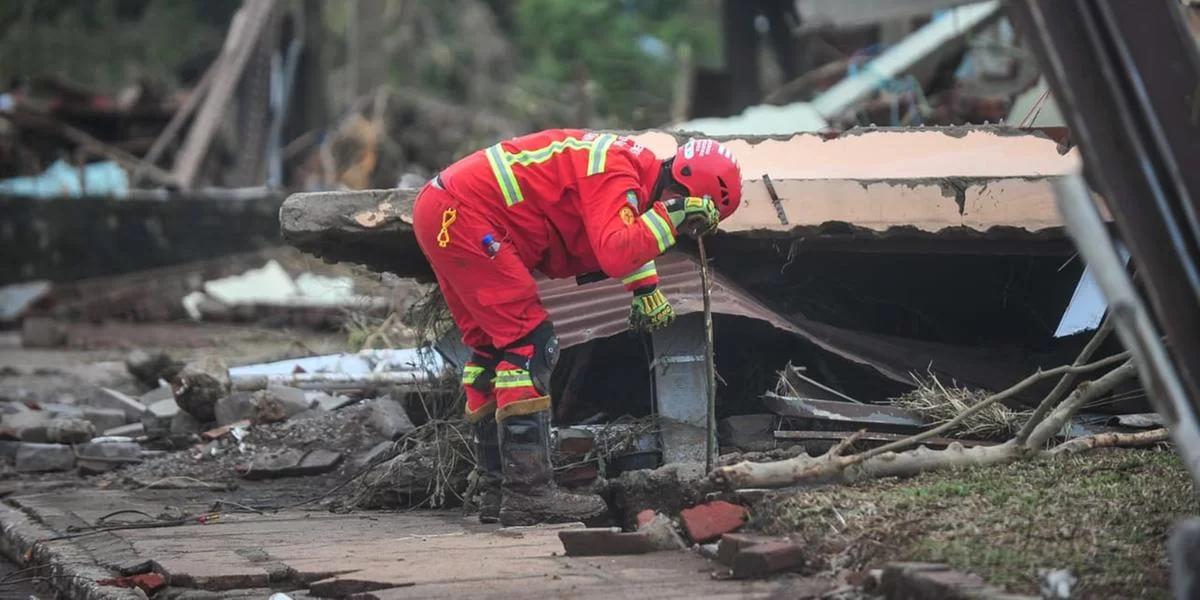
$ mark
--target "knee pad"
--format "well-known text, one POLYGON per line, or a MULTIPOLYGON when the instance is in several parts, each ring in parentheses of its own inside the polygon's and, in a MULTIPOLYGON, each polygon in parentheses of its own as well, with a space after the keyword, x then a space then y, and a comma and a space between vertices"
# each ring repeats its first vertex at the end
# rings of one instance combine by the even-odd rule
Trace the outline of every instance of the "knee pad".
POLYGON ((502 358, 513 364, 528 371, 536 389, 542 394, 550 394, 551 377, 559 356, 559 341, 549 320, 543 322, 531 332, 504 349, 502 358))

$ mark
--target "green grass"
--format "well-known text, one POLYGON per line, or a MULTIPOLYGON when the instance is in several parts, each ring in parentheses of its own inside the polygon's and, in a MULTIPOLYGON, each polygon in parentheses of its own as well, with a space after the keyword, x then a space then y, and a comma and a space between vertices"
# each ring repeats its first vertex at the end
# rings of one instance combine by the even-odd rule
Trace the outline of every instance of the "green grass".
POLYGON ((1013 593, 1037 593, 1037 569, 1068 568, 1080 579, 1074 598, 1168 598, 1170 573, 1164 545, 1173 522, 1198 513, 1198 505, 1189 479, 1176 454, 1169 449, 1108 450, 1077 457, 928 474, 901 481, 894 480, 768 496, 755 509, 751 527, 772 534, 790 534, 828 562, 859 569, 874 568, 892 560, 945 562, 960 570, 976 573, 1013 593))

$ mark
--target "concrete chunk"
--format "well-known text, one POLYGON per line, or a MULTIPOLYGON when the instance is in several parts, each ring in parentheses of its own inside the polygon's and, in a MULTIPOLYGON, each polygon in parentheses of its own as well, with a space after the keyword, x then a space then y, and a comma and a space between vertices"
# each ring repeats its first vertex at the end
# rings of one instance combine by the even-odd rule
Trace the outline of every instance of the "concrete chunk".
POLYGON ((385 438, 394 441, 411 432, 415 429, 404 408, 399 402, 392 400, 389 395, 372 400, 369 421, 370 427, 385 438))
POLYGON ((80 445, 75 449, 78 456, 78 469, 85 474, 97 474, 107 472, 138 461, 142 451, 141 446, 133 442, 106 442, 104 443, 91 443, 80 445))
POLYGON ((125 411, 117 409, 99 408, 87 408, 82 413, 81 417, 86 420, 92 423, 97 431, 102 431, 113 428, 123 426, 129 422, 125 411))
POLYGON ((181 410, 174 399, 164 399, 149 405, 142 415, 141 420, 147 435, 153 438, 161 438, 170 434, 172 418, 181 410))
POLYGON ((726 533, 721 538, 718 550, 718 561, 727 566, 732 566, 735 556, 742 551, 759 544, 784 541, 780 539, 771 537, 751 534, 733 533, 726 533))
POLYGON ((97 389, 90 399, 90 404, 98 408, 121 410, 125 416, 126 422, 133 422, 139 420, 146 407, 140 400, 131 397, 119 391, 102 387, 97 389))
POLYGON ((789 542, 768 542, 753 545, 738 552, 734 557, 732 563, 732 576, 738 579, 761 578, 772 574, 799 570, 806 562, 803 550, 799 547, 789 542))
POLYGON ((17 471, 27 473, 65 471, 72 469, 75 464, 75 452, 70 446, 59 444, 23 443, 17 450, 15 461, 15 467, 17 471))
POLYGON ((287 449, 275 453, 258 455, 253 461, 242 473, 243 477, 250 480, 317 475, 330 471, 340 463, 342 457, 340 453, 320 449, 307 452, 295 449, 287 449))
POLYGON ((567 556, 588 556, 642 554, 659 551, 686 549, 687 545, 674 529, 669 518, 660 514, 636 532, 623 532, 618 528, 596 528, 561 530, 557 533, 567 556))
POLYGON ((231 385, 227 366, 219 356, 211 355, 186 365, 179 374, 177 383, 172 382, 176 401, 180 408, 202 423, 215 422, 215 406, 218 400, 230 395, 231 385))
POLYGON ((215 408, 216 423, 220 426, 225 426, 242 421, 252 420, 255 416, 256 393, 247 391, 237 391, 217 401, 215 408))
POLYGON ((25 429, 22 434, 22 441, 37 443, 62 444, 76 444, 90 441, 96 434, 96 427, 89 421, 83 419, 63 418, 55 418, 47 421, 43 424, 25 429))
POLYGON ((204 430, 204 425, 198 421, 191 415, 182 411, 180 411, 171 417, 170 428, 170 433, 174 436, 179 436, 200 435, 204 430))
POLYGON ((174 392, 170 386, 161 386, 145 393, 140 396, 140 402, 145 406, 149 406, 157 402, 168 399, 174 400, 174 392))
POLYGON ((22 345, 27 348, 58 348, 67 344, 68 334, 65 325, 51 318, 37 317, 31 317, 23 320, 21 335, 22 345))
POLYGON ((145 428, 144 424, 139 422, 121 426, 106 430, 102 432, 104 436, 133 437, 140 437, 145 435, 145 428))
POLYGON ((311 404, 304 391, 296 388, 272 385, 256 394, 255 423, 273 423, 283 421, 309 409, 311 404))

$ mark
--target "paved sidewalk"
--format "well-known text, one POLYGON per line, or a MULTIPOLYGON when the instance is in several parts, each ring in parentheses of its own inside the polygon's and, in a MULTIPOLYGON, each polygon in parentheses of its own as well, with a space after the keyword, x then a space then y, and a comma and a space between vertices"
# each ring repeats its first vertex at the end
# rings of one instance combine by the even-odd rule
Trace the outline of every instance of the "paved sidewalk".
MULTIPOLYGON (((182 598, 222 597, 267 598, 270 588, 288 590, 293 598, 544 598, 789 598, 803 597, 819 589, 800 579, 751 582, 713 580, 714 564, 690 551, 619 557, 565 557, 554 527, 503 529, 480 524, 460 514, 419 511, 392 513, 366 512, 342 515, 325 512, 286 511, 264 514, 241 513, 225 515, 213 523, 146 529, 128 529, 36 544, 35 561, 50 565, 70 583, 63 586, 72 598, 144 598, 140 592, 93 585, 94 579, 115 575, 114 570, 151 560, 173 587, 220 593, 187 592, 182 598)), ((157 516, 165 512, 204 512, 206 503, 182 499, 179 493, 82 490, 10 497, 0 513, 4 533, 3 548, 9 556, 26 552, 31 541, 69 533, 71 526, 92 526, 104 515, 120 510, 134 510, 157 516)), ((113 520, 146 518, 133 513, 114 516, 113 520)))

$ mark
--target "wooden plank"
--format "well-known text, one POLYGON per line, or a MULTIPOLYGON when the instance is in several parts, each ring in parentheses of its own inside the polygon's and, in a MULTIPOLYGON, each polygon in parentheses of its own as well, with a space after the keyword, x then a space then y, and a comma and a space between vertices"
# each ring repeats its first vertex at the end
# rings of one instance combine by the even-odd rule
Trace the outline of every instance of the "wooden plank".
POLYGON ((245 0, 244 6, 235 17, 219 60, 220 68, 175 161, 172 173, 181 187, 190 188, 194 183, 221 120, 226 114, 228 105, 263 32, 277 4, 277 0, 245 0))

